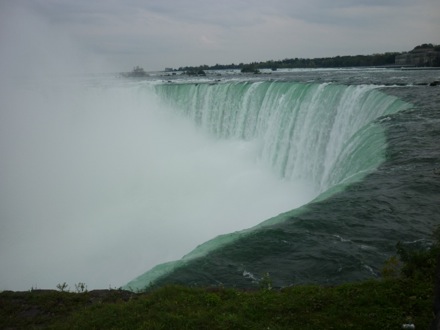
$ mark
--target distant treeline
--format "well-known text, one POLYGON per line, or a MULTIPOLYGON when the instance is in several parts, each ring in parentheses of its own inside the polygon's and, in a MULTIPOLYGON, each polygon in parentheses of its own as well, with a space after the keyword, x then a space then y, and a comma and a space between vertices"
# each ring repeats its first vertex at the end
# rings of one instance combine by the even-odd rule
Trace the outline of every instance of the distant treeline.
MULTIPOLYGON (((180 67, 178 71, 196 72, 202 70, 213 70, 236 69, 250 71, 264 69, 270 69, 274 70, 288 68, 324 68, 347 67, 389 66, 394 65, 396 55, 403 54, 399 52, 387 52, 385 53, 367 55, 341 56, 309 59, 303 58, 298 58, 278 60, 272 60, 261 62, 254 62, 246 64, 242 63, 238 64, 229 64, 227 65, 217 64, 213 66, 204 65, 193 67, 189 66, 185 67, 180 67)), ((439 51, 440 45, 424 44, 415 47, 414 49, 427 48, 432 48, 439 51)))
POLYGON ((307 59, 303 58, 298 58, 279 60, 276 61, 272 60, 261 62, 254 62, 246 64, 242 63, 238 64, 229 64, 227 65, 217 64, 213 66, 203 65, 196 67, 180 67, 178 71, 193 71, 208 70, 241 69, 248 69, 252 68, 252 70, 265 69, 270 69, 275 70, 285 68, 322 68, 345 67, 374 66, 380 66, 393 65, 395 60, 395 56, 401 53, 386 53, 382 54, 367 55, 345 56, 341 56, 322 58, 307 59))

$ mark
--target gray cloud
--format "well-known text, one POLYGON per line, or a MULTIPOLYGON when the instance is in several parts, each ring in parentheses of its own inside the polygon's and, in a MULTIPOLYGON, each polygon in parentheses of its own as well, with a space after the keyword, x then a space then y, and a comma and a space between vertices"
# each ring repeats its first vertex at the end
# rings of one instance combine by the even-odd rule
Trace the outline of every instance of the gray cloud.
MULTIPOLYGON (((62 31, 74 39, 81 45, 112 63, 117 70, 128 69, 137 64, 144 66, 148 69, 161 69, 166 66, 176 66, 254 61, 292 57, 311 57, 409 50, 416 45, 425 42, 440 43, 438 32, 440 28, 440 2, 433 0, 410 1, 384 0, 339 0, 335 1, 313 0, 290 1, 284 0, 263 1, 259 0, 229 0, 221 1, 189 0, 182 2, 172 0, 150 1, 133 0, 129 1, 112 0, 108 1, 84 0, 73 1, 63 0, 24 0, 15 2, 41 16, 54 29, 62 31)), ((3 7, 13 6, 2 3, 3 7)))

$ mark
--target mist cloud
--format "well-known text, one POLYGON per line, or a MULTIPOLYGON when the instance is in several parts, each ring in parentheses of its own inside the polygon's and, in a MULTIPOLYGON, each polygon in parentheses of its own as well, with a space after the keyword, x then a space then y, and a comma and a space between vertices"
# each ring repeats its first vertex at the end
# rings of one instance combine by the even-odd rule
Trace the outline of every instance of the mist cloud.
POLYGON ((94 64, 84 60, 91 57, 67 30, 54 28, 53 24, 33 11, 19 6, 9 8, 9 15, 2 14, 0 100, 0 264, 0 289, 26 290, 32 287, 55 288, 58 283, 86 283, 90 289, 122 285, 136 276, 159 263, 179 258, 201 243, 217 235, 250 227, 305 200, 295 194, 295 186, 288 182, 283 182, 255 162, 257 148, 251 143, 215 140, 196 130, 192 124, 177 116, 157 101, 150 85, 122 83, 110 76, 89 76, 84 74, 94 64))
POLYGON ((65 281, 69 283, 86 282, 90 288, 105 288, 109 285, 119 286, 158 263, 180 258, 198 245, 217 235, 250 227, 273 215, 286 210, 301 201, 292 183, 283 182, 255 163, 256 151, 252 143, 214 140, 196 131, 192 125, 181 118, 176 117, 154 101, 154 97, 146 87, 116 87, 84 89, 63 83, 59 86, 30 91, 23 87, 16 91, 24 98, 14 104, 15 108, 1 123, 2 137, 0 169, 1 195, 0 205, 1 231, 0 235, 1 289, 28 289, 32 286, 51 288, 65 281))

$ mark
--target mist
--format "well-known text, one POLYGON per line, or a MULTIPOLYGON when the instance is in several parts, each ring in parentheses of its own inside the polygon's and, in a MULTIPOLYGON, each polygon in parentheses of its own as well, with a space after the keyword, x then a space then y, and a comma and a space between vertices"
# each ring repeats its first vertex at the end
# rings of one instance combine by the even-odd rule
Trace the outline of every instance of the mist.
POLYGON ((297 185, 280 179, 258 161, 258 142, 221 141, 209 136, 165 106, 156 97, 151 84, 125 81, 108 76, 90 77, 86 73, 106 66, 61 31, 52 31, 50 24, 33 13, 15 7, 2 14, 1 44, 0 119, 0 265, 0 289, 25 290, 32 288, 55 288, 58 283, 67 282, 72 289, 75 283, 85 282, 89 289, 119 287, 156 264, 180 258, 198 245, 218 235, 250 227, 272 216, 306 203, 314 192, 299 189, 297 185))

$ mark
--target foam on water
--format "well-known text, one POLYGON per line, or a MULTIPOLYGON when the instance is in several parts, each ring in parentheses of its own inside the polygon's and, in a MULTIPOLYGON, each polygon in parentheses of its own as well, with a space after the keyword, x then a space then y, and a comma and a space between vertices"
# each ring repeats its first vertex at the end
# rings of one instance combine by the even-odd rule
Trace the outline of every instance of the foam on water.
POLYGON ((2 222, 0 258, 3 266, 0 287, 4 289, 28 289, 32 286, 54 288, 60 282, 76 283, 82 281, 92 288, 121 285, 147 268, 163 262, 179 258, 199 244, 218 235, 250 227, 274 215, 300 205, 313 198, 315 192, 307 186, 299 186, 293 181, 282 180, 258 162, 258 147, 255 142, 236 139, 220 140, 199 130, 188 120, 173 114, 156 99, 153 89, 149 84, 138 83, 114 84, 110 82, 86 87, 72 83, 36 87, 32 85, 15 91, 11 97, 2 99, 1 148, 1 214, 2 222))
MULTIPOLYGON (((377 118, 407 108, 411 105, 377 91, 377 87, 370 85, 348 86, 328 84, 308 84, 262 81, 264 82, 233 82, 213 85, 205 84, 172 84, 156 85, 155 89, 163 101, 177 112, 192 120, 204 131, 220 140, 233 141, 239 139, 247 143, 255 143, 257 151, 255 160, 284 181, 295 183, 298 191, 290 192, 293 196, 303 194, 307 201, 320 194, 320 200, 342 189, 348 184, 361 179, 376 168, 384 159, 386 144, 383 130, 373 121, 377 118)), ((193 259, 204 255, 240 237, 249 230, 244 232, 224 235, 205 243, 177 262, 158 266, 127 284, 126 288, 139 289, 154 281, 159 277, 193 259)), ((273 213, 268 221, 258 224, 255 228, 283 220, 284 216, 274 217, 277 213, 273 213)), ((293 202, 286 211, 296 208, 293 202)))

